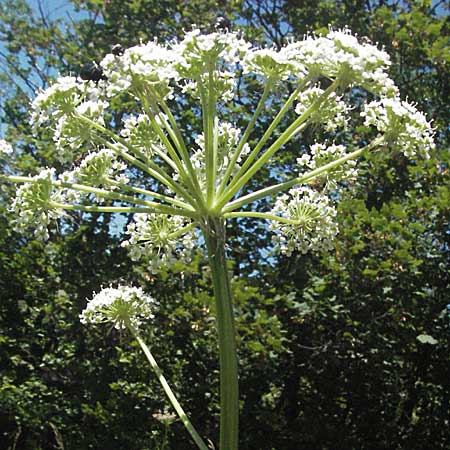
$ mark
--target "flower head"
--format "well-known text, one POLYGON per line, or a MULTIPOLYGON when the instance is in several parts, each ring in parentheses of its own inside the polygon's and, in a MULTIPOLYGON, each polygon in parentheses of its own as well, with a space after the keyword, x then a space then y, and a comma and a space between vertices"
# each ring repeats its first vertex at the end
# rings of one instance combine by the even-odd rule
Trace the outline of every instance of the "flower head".
MULTIPOLYGON (((310 123, 324 124, 325 130, 329 132, 332 132, 339 128, 345 129, 347 125, 347 112, 351 109, 334 91, 326 98, 321 107, 308 116, 310 123)), ((324 93, 324 90, 317 86, 313 86, 299 94, 297 98, 298 102, 294 111, 299 115, 304 114, 313 104, 319 100, 324 93)))
POLYGON ((140 213, 134 215, 134 222, 129 225, 126 233, 131 237, 128 240, 123 242, 122 246, 129 249, 130 255, 133 260, 137 260, 146 255, 149 259, 149 267, 152 272, 155 272, 162 267, 167 267, 173 264, 177 260, 188 262, 196 241, 195 236, 192 232, 188 231, 183 232, 187 225, 186 220, 178 216, 168 216, 154 213, 150 214, 144 214, 140 213))
POLYGON ((93 298, 89 300, 87 306, 80 315, 81 322, 85 324, 91 323, 95 324, 102 323, 113 323, 116 329, 122 329, 126 328, 128 324, 137 328, 146 320, 154 318, 155 300, 147 294, 140 288, 125 286, 118 286, 116 289, 111 287, 102 289, 99 293, 94 293, 93 298))
POLYGON ((290 190, 288 194, 284 194, 278 198, 271 213, 279 216, 286 221, 272 220, 270 227, 275 233, 273 241, 283 254, 290 256, 295 250, 302 253, 327 251, 332 248, 332 243, 338 231, 337 225, 334 221, 336 214, 335 208, 331 205, 328 197, 308 187, 298 187, 290 190))
POLYGON ((172 90, 169 86, 170 80, 177 78, 178 74, 174 69, 174 64, 173 53, 166 47, 157 43, 156 41, 152 41, 145 44, 141 44, 127 49, 120 55, 108 54, 100 63, 108 80, 106 84, 106 92, 108 96, 114 96, 122 92, 130 90, 135 93, 140 91, 143 88, 151 88, 153 93, 165 98, 171 95, 172 90))
POLYGON ((410 158, 421 157, 426 159, 430 159, 429 150, 435 147, 433 136, 434 132, 430 123, 426 119, 425 115, 416 109, 414 105, 396 98, 384 98, 367 104, 361 114, 365 119, 364 125, 369 126, 375 126, 378 131, 384 134, 385 140, 392 145, 395 150, 402 152, 405 156, 410 158))
POLYGON ((286 51, 291 59, 297 63, 300 71, 305 71, 317 77, 324 76, 331 79, 338 78, 345 85, 359 85, 371 91, 391 96, 396 94, 397 89, 387 73, 390 63, 389 55, 370 43, 362 42, 347 29, 341 30, 331 30, 325 37, 309 36, 302 41, 292 43, 287 46, 286 51))
POLYGON ((19 187, 11 208, 16 214, 16 228, 19 232, 29 228, 34 228, 35 237, 40 240, 46 240, 49 238, 48 227, 51 221, 64 215, 63 209, 55 209, 54 203, 62 203, 65 197, 61 191, 55 189, 52 182, 54 178, 55 169, 44 169, 41 173, 34 177, 32 182, 26 183, 19 187))
POLYGON ((280 50, 269 48, 256 49, 247 51, 243 60, 242 63, 244 73, 253 73, 261 76, 267 79, 278 80, 285 80, 298 70, 297 65, 289 58, 289 54, 285 51, 286 47, 284 47, 280 50))
MULTIPOLYGON (((342 145, 338 145, 332 144, 330 147, 320 143, 316 143, 310 147, 310 154, 305 154, 296 160, 301 169, 306 169, 310 171, 317 169, 346 155, 345 147, 342 145)), ((330 170, 323 175, 326 177, 326 188, 335 188, 338 181, 352 182, 355 181, 358 172, 356 166, 357 164, 355 160, 349 160, 344 163, 330 170)))
POLYGON ((62 174, 62 179, 67 181, 96 187, 101 186, 105 188, 113 190, 118 188, 117 183, 127 183, 128 179, 124 172, 127 167, 125 163, 117 159, 117 155, 109 149, 103 149, 96 152, 89 153, 73 171, 62 174))

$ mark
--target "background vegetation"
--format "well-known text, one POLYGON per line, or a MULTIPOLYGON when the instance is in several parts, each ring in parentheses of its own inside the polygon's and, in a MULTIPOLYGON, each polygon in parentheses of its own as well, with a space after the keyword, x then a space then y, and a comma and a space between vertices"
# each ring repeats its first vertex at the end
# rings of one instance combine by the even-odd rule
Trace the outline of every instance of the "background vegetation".
MULTIPOLYGON (((229 230, 239 349, 242 408, 241 450, 448 450, 450 446, 450 316, 448 311, 450 279, 449 102, 450 22, 448 1, 409 1, 179 0, 71 0, 60 15, 48 15, 45 2, 3 0, 0 7, 0 87, 2 130, 17 152, 1 169, 30 173, 46 165, 58 165, 51 140, 44 130, 38 138, 32 137, 28 116, 29 96, 58 74, 77 74, 83 64, 100 60, 117 41, 127 47, 154 38, 169 40, 194 23, 209 31, 217 16, 226 16, 252 41, 281 45, 288 36, 300 38, 304 33, 348 25, 353 31, 385 46, 393 59, 392 74, 402 93, 433 118, 437 131, 437 150, 429 162, 410 162, 375 154, 371 163, 362 162, 361 182, 339 203, 341 235, 334 252, 321 258, 297 255, 289 259, 272 256, 264 224, 243 221, 229 230)), ((83 328, 77 318, 91 292, 111 283, 126 282, 143 285, 161 304, 160 312, 146 331, 155 355, 201 433, 216 443, 218 430, 218 368, 209 272, 201 254, 188 267, 181 264, 171 273, 149 274, 144 264, 133 266, 120 245, 117 229, 126 221, 99 215, 74 215, 64 228, 55 228, 47 245, 15 233, 8 208, 13 186, 1 186, 0 209, 0 448, 13 450, 84 449, 133 450, 194 448, 179 422, 167 423, 160 417, 166 410, 164 395, 131 338, 108 330, 83 328)), ((321 136, 305 134, 276 161, 289 171, 293 153, 321 136)), ((236 114, 244 104, 250 108, 258 96, 243 91, 235 104, 236 114)), ((177 110, 185 125, 199 120, 192 108, 177 110)))

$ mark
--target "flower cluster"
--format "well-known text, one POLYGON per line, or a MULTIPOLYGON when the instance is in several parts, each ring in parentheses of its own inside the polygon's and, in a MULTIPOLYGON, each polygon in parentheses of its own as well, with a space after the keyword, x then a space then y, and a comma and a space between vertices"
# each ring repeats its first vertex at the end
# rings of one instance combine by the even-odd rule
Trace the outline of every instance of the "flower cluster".
POLYGON ((66 199, 60 190, 55 190, 53 183, 55 176, 55 169, 45 169, 38 175, 33 177, 33 181, 22 185, 17 191, 16 197, 11 208, 16 214, 16 229, 21 232, 29 228, 33 228, 35 237, 40 240, 47 240, 49 236, 48 231, 48 226, 52 220, 64 216, 64 210, 55 208, 55 203, 61 203, 66 199))
POLYGON ((309 73, 317 77, 324 76, 331 79, 339 79, 343 85, 359 85, 372 92, 391 96, 397 94, 397 89, 387 73, 390 63, 389 55, 370 43, 358 41, 357 37, 352 35, 349 29, 342 30, 332 30, 325 36, 320 37, 310 36, 302 41, 292 43, 287 46, 286 51, 291 59, 297 63, 299 73, 309 73))
MULTIPOLYGON (((335 131, 339 128, 345 129, 347 125, 347 112, 351 109, 334 91, 320 103, 320 108, 311 113, 309 117, 309 122, 324 124, 326 131, 331 132, 335 131)), ((314 103, 320 101, 324 94, 324 90, 317 86, 313 86, 299 94, 297 98, 298 102, 294 111, 299 115, 305 114, 314 103)))
MULTIPOLYGON (((140 114, 136 116, 132 115, 124 120, 124 125, 121 131, 121 136, 134 148, 146 157, 146 158, 151 159, 155 153, 162 152, 166 152, 165 148, 161 143, 160 139, 151 123, 149 116, 145 114, 140 114)), ((159 116, 154 119, 158 120, 159 116)))
POLYGON ((111 287, 102 289, 99 293, 94 293, 93 298, 89 300, 87 306, 80 315, 80 319, 83 324, 113 323, 116 329, 125 329, 128 324, 136 328, 142 325, 143 321, 154 318, 155 304, 155 300, 147 294, 140 288, 125 286, 118 286, 116 289, 111 287))
POLYGON ((412 158, 421 157, 426 159, 430 159, 429 150, 434 148, 433 134, 433 130, 430 123, 426 120, 425 115, 417 110, 414 105, 396 98, 384 98, 367 104, 361 114, 365 119, 364 125, 369 126, 375 126, 377 130, 384 134, 384 139, 398 151, 402 152, 407 157, 412 158))
MULTIPOLYGON (((153 214, 137 214, 127 230, 128 239, 122 244, 130 250, 132 258, 148 257, 153 271, 180 258, 187 259, 196 239, 192 229, 210 213, 218 216, 232 210, 233 216, 240 216, 237 205, 244 206, 274 190, 265 186, 238 199, 250 182, 250 178, 264 167, 273 155, 308 126, 320 124, 330 134, 347 128, 351 96, 344 89, 355 87, 354 94, 366 90, 374 100, 363 107, 362 117, 367 127, 374 127, 385 136, 375 141, 377 145, 391 144, 409 157, 428 156, 429 149, 433 147, 432 128, 423 115, 406 102, 399 100, 397 90, 387 73, 390 64, 388 55, 384 51, 344 30, 331 30, 324 36, 307 36, 303 41, 290 43, 280 48, 254 48, 237 33, 220 30, 206 35, 195 29, 185 33, 182 40, 165 45, 154 41, 127 49, 113 50, 96 68, 96 81, 63 76, 32 102, 34 127, 46 127, 53 135, 61 162, 65 163, 75 155, 86 154, 77 167, 62 174, 58 182, 66 191, 52 189, 53 172, 46 171, 19 190, 15 205, 22 223, 37 222, 39 236, 45 237, 49 218, 61 216, 50 207, 68 200, 99 193, 98 187, 109 191, 105 197, 120 204, 87 207, 84 203, 65 208, 104 212, 134 213, 141 206, 153 214), (238 75, 242 86, 249 88, 246 80, 258 79, 268 84, 243 137, 235 124, 224 121, 223 111, 233 114, 236 109, 216 104, 234 100, 238 75), (171 114, 167 100, 175 100, 186 106, 185 92, 200 100, 203 130, 187 129, 196 143, 183 139, 183 128, 177 125, 178 115, 171 114), (268 108, 279 104, 281 81, 292 84, 292 93, 252 152, 248 142, 253 143, 253 132, 260 129, 257 120, 268 108), (127 102, 134 98, 137 103, 124 114, 123 126, 118 136, 113 128, 119 125, 107 111, 110 102, 117 103, 114 97, 126 93, 127 102), (287 113, 293 104, 299 117, 286 126, 287 113), (83 193, 76 197, 68 183, 75 182, 83 193), (144 180, 134 173, 139 170, 148 178, 144 180), (139 179, 139 186, 129 185, 139 179), (185 217, 194 218, 192 225, 185 217), (136 106, 143 108, 136 114, 136 106)), ((273 211, 281 220, 272 223, 278 244, 284 253, 328 248, 336 230, 333 220, 335 211, 326 197, 308 188, 298 188, 279 198, 273 211)), ((326 145, 317 143, 311 147, 311 151, 297 160, 302 172, 315 170, 346 155, 343 145, 326 145)), ((352 181, 357 175, 354 160, 349 160, 322 175, 327 189, 333 189, 338 181, 352 181)), ((0 152, 8 155, 11 148, 2 144, 0 152)))
POLYGON ((130 90, 135 94, 141 89, 152 89, 152 93, 165 99, 171 95, 172 90, 169 86, 170 81, 177 78, 178 74, 174 69, 174 54, 168 48, 153 41, 145 44, 141 44, 127 49, 120 55, 109 54, 104 58, 100 64, 108 81, 105 85, 107 95, 111 97, 126 91, 130 90))
POLYGON ((336 209, 331 205, 328 197, 308 187, 292 188, 288 194, 281 195, 277 200, 271 214, 279 215, 280 220, 272 220, 270 227, 275 233, 273 241, 282 253, 289 256, 296 250, 302 253, 328 251, 332 248, 332 243, 339 230, 334 220, 336 215, 336 209))
POLYGON ((201 92, 206 90, 218 100, 229 101, 234 97, 235 73, 235 66, 244 56, 251 45, 233 32, 217 32, 203 35, 198 28, 186 33, 183 39, 172 46, 173 58, 176 62, 175 67, 180 77, 183 81, 182 90, 197 98, 201 98, 201 92))
POLYGON ((12 146, 6 141, 2 139, 0 139, 0 155, 3 154, 8 155, 12 154, 13 150, 12 146))
POLYGON ((128 225, 126 234, 131 237, 121 245, 129 250, 130 256, 133 260, 138 260, 144 256, 149 258, 149 268, 154 274, 159 268, 169 267, 177 260, 188 262, 196 242, 195 236, 191 231, 185 230, 188 225, 183 217, 175 216, 168 216, 154 213, 150 214, 139 213, 134 215, 134 222, 128 225))
POLYGON ((82 100, 84 87, 77 78, 68 76, 69 77, 61 77, 53 84, 48 88, 37 95, 32 103, 32 122, 36 128, 45 125, 49 122, 55 122, 64 115, 72 113, 76 106, 82 100))
POLYGON ((183 77, 196 79, 201 75, 209 72, 214 65, 218 62, 225 64, 234 64, 238 63, 250 48, 250 44, 238 36, 238 34, 233 32, 216 32, 208 34, 201 34, 199 29, 194 29, 185 34, 184 38, 180 42, 173 45, 173 58, 176 62, 175 66, 179 74, 183 77))
POLYGON ((101 186, 108 189, 117 189, 119 183, 128 183, 128 177, 123 173, 128 166, 123 162, 118 160, 116 154, 111 150, 107 149, 103 149, 99 151, 89 153, 73 171, 62 174, 60 178, 65 181, 87 185, 96 187, 101 186))
POLYGON ((267 79, 284 81, 297 72, 297 65, 289 58, 289 54, 285 51, 286 47, 284 47, 278 51, 275 49, 270 48, 254 49, 247 52, 242 62, 243 72, 246 74, 254 73, 267 79))
MULTIPOLYGON (((301 169, 309 171, 314 170, 338 159, 346 155, 345 147, 342 145, 338 145, 332 144, 330 147, 320 143, 316 143, 310 147, 310 154, 305 154, 296 160, 301 169)), ((337 166, 324 174, 326 181, 326 188, 330 189, 336 187, 336 182, 341 181, 351 182, 355 180, 357 176, 356 160, 349 160, 344 163, 337 166)))
POLYGON ((34 132, 45 126, 53 131, 53 138, 57 147, 59 160, 63 163, 73 160, 74 153, 79 153, 81 149, 91 144, 95 136, 94 131, 90 125, 80 121, 80 115, 94 121, 104 125, 103 114, 108 106, 107 102, 100 99, 101 91, 95 84, 89 81, 84 81, 74 77, 61 77, 51 86, 37 95, 32 104, 32 123, 34 132))
POLYGON ((59 160, 64 163, 73 159, 74 154, 80 153, 80 150, 90 147, 95 140, 96 134, 91 125, 79 120, 81 116, 85 117, 104 126, 103 114, 108 105, 106 102, 100 100, 96 101, 88 100, 79 103, 74 109, 73 113, 61 116, 57 122, 53 138, 57 145, 59 160))

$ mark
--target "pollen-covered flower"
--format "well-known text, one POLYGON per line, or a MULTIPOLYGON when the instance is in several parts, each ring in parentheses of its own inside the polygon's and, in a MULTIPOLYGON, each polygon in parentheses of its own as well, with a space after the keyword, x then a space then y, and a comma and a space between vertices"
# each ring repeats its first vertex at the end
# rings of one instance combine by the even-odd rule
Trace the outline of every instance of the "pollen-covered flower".
POLYGON ((196 243, 195 235, 190 231, 183 231, 188 225, 185 218, 177 216, 169 216, 154 213, 150 214, 139 213, 134 215, 134 222, 128 225, 126 233, 131 237, 122 243, 123 247, 128 248, 130 255, 133 260, 138 260, 144 256, 149 258, 149 269, 155 273, 160 267, 168 267, 178 260, 185 262, 189 261, 193 249, 196 243))
POLYGON ((374 101, 366 105, 361 115, 365 118, 365 126, 375 126, 379 132, 383 133, 385 139, 396 150, 403 153, 406 157, 410 158, 421 157, 425 159, 430 159, 429 151, 435 147, 433 136, 434 133, 430 123, 426 119, 425 115, 416 109, 414 105, 396 98, 384 98, 378 101, 374 101))
POLYGON ((328 251, 332 248, 332 243, 339 230, 334 220, 336 215, 336 209, 332 206, 328 197, 308 187, 298 187, 290 190, 288 194, 280 195, 271 212, 286 221, 271 220, 270 229, 275 232, 273 241, 282 253, 289 256, 296 250, 302 253, 328 251))
POLYGON ((80 321, 84 324, 113 323, 116 329, 125 329, 128 323, 137 328, 145 321, 154 318, 155 304, 155 300, 144 292, 142 288, 139 288, 120 285, 116 288, 111 287, 102 289, 99 293, 94 293, 93 298, 89 300, 87 306, 80 315, 80 321))
MULTIPOLYGON (((345 147, 342 145, 338 145, 332 144, 330 147, 320 143, 316 143, 310 147, 310 154, 305 154, 301 157, 297 159, 297 163, 304 172, 305 169, 309 171, 314 170, 334 161, 346 155, 345 147)), ((356 161, 351 159, 337 166, 324 174, 326 181, 326 188, 332 188, 336 187, 336 182, 341 181, 351 182, 355 180, 357 176, 357 165, 356 161)))

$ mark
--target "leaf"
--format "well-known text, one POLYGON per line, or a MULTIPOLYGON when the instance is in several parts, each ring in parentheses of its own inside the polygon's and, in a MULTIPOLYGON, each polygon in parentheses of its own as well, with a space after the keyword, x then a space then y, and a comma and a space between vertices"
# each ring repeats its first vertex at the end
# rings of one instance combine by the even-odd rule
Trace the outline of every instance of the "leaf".
POLYGON ((438 344, 438 341, 431 336, 426 334, 422 334, 418 336, 417 335, 417 340, 423 344, 427 344, 434 345, 438 344))

